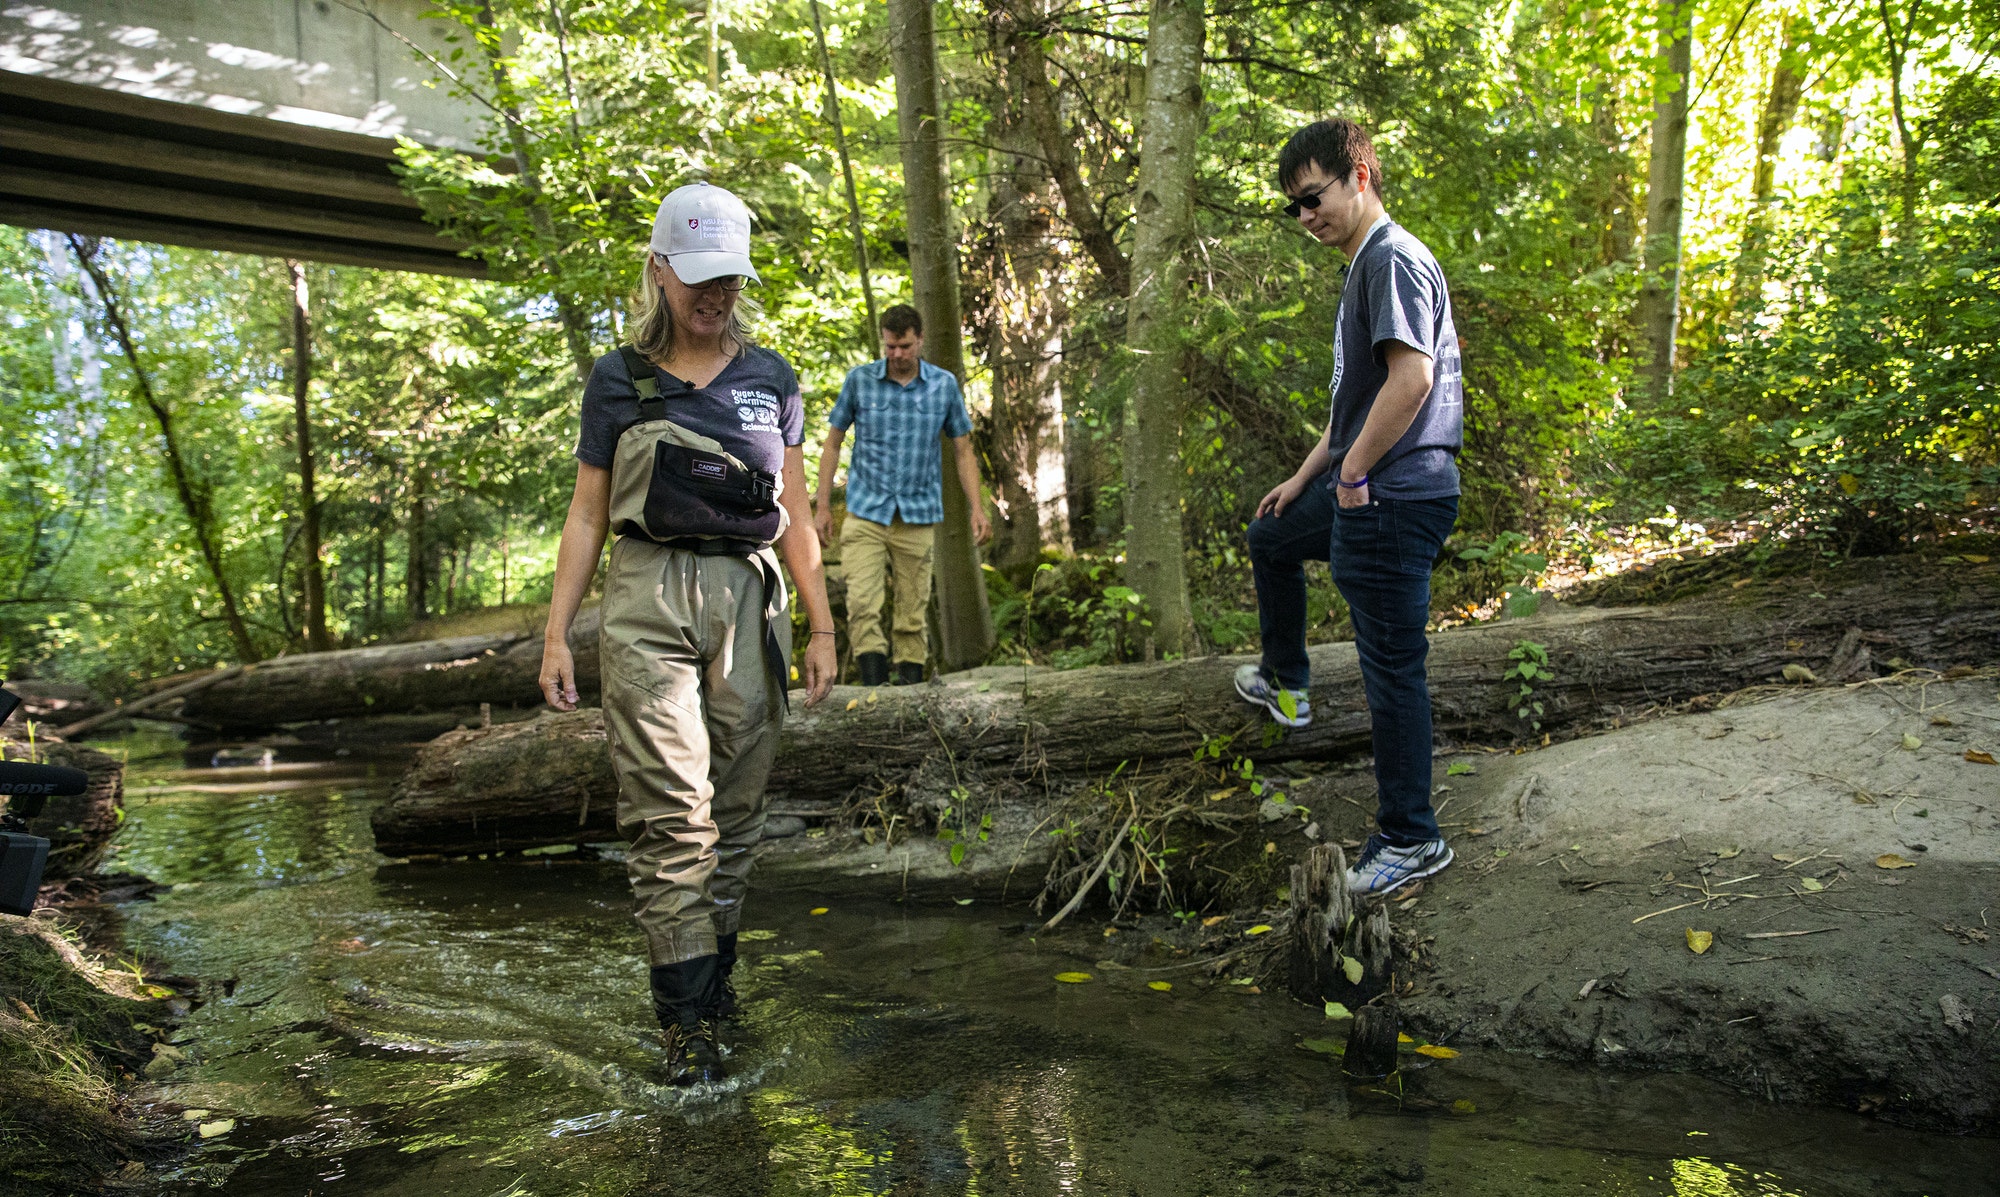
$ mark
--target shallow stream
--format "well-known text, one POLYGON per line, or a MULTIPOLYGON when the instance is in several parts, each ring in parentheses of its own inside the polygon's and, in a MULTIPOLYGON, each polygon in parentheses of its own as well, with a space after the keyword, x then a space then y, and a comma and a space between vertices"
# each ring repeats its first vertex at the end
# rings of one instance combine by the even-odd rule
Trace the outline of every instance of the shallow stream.
POLYGON ((1198 969, 1155 973, 1101 968, 1022 935, 1023 909, 817 888, 753 891, 740 975, 747 1025, 726 1086, 690 1094, 654 1082, 658 1052, 620 863, 550 857, 424 865, 386 863, 372 851, 367 810, 401 766, 395 758, 196 771, 133 740, 120 866, 175 887, 126 909, 129 945, 162 970, 199 979, 204 1000, 174 1034, 191 1059, 163 1084, 169 1099, 234 1124, 159 1177, 157 1193, 483 1197, 572 1194, 828 1195, 871 1194, 1379 1194, 1966 1195, 1995 1193, 1996 1143, 1921 1136, 1857 1117, 1764 1104, 1697 1080, 1577 1070, 1475 1051, 1410 1072, 1400 1098, 1343 1084, 1335 1060, 1299 1046, 1341 1031, 1283 996, 1197 981, 1198 969), (1084 985, 1053 979, 1073 969, 1094 974, 1084 985))

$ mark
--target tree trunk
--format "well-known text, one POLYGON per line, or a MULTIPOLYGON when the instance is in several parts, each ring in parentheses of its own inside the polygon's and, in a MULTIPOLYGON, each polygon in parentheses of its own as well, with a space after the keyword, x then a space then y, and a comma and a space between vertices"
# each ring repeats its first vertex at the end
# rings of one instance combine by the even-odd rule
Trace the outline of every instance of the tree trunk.
POLYGON ((1182 368, 1182 332, 1177 319, 1188 273, 1183 254, 1192 232, 1194 175, 1203 125, 1201 75, 1205 25, 1203 0, 1153 0, 1148 32, 1146 101, 1141 133, 1141 157, 1134 211, 1137 234, 1132 260, 1133 286, 1127 312, 1127 346, 1137 357, 1125 416, 1123 441, 1128 585, 1145 597, 1153 623, 1150 640, 1163 652, 1178 654, 1193 650, 1194 638, 1186 583, 1182 518, 1181 416, 1187 383, 1182 368))
POLYGON ((869 260, 856 184, 838 98, 836 79, 826 41, 819 0, 810 0, 818 59, 825 86, 825 115, 833 134, 843 177, 856 264, 866 312, 867 325, 862 338, 872 355, 879 356, 879 319, 872 289, 869 260))
POLYGON ((1905 116, 1904 75, 1917 17, 1916 9, 1920 0, 1912 0, 1910 16, 1899 31, 1887 0, 1876 0, 1882 23, 1891 92, 1892 112, 1897 131, 1903 166, 1900 193, 1900 216, 1899 237, 1907 241, 1914 236, 1917 197, 1921 186, 1917 172, 1923 136, 1911 129, 1905 116))
POLYGON ((303 533, 302 560, 306 639, 310 652, 325 652, 332 648, 326 625, 325 581, 323 572, 319 510, 317 504, 309 406, 309 387, 312 364, 307 282, 302 263, 287 260, 292 299, 293 349, 293 387, 303 533))
POLYGON ((1771 207, 1775 193, 1775 168, 1781 140, 1792 124, 1803 96, 1804 78, 1794 67, 1801 45, 1800 26, 1794 18, 1785 20, 1781 51, 1772 72, 1757 126, 1756 158, 1753 179, 1753 199, 1732 282, 1732 307, 1761 306, 1760 297, 1771 229, 1771 207))
MULTIPOLYGON (((924 323, 926 358, 964 381, 964 369, 957 251, 949 217, 932 0, 890 0, 889 18, 893 33, 890 49, 895 78, 914 299, 924 323)), ((985 587, 970 523, 970 512, 950 445, 940 438, 944 518, 935 536, 935 577, 943 667, 962 670, 983 660, 994 642, 985 587)))
MULTIPOLYGON (((536 160, 518 109, 511 77, 495 43, 482 38, 478 40, 485 52, 495 91, 495 107, 501 114, 508 133, 516 170, 516 178, 527 195, 527 213, 537 240, 536 253, 550 277, 550 287, 579 384, 587 382, 595 362, 589 339, 590 321, 574 297, 563 287, 557 259, 562 247, 540 183, 536 160)), ((479 25, 497 39, 498 32, 490 0, 480 0, 475 16, 479 25)))
POLYGON ((67 240, 94 284, 107 320, 133 373, 134 386, 158 425, 171 479, 223 606, 225 618, 240 659, 247 663, 260 659, 224 570, 208 489, 198 485, 188 469, 176 435, 172 414, 159 398, 140 357, 114 290, 96 258, 96 242, 70 234, 67 240))
POLYGON ((1107 292, 1122 298, 1130 294, 1130 262, 1122 252, 1080 173, 1075 140, 1063 128, 1055 89, 1049 80, 1041 39, 1045 36, 1042 14, 1003 10, 998 15, 1003 23, 1003 45, 1010 82, 1018 86, 1023 117, 1063 198, 1065 216, 1098 270, 1107 292))
POLYGON ((412 467, 410 478, 410 512, 407 530, 407 549, 405 575, 406 612, 409 622, 419 622, 428 617, 428 575, 426 555, 426 525, 425 486, 426 472, 420 463, 412 467))
POLYGON ((1639 373, 1647 401, 1657 410, 1671 399, 1678 309, 1692 27, 1694 0, 1660 0, 1659 54, 1653 71, 1654 115, 1652 123, 1643 262, 1644 280, 1635 313, 1644 347, 1639 373))
POLYGON ((989 263, 988 359, 993 375, 991 452, 999 517, 995 522, 994 561, 1010 574, 1035 568, 1045 544, 1067 549, 1067 501, 1064 474, 1063 400, 1059 367, 1067 309, 1063 302, 1059 266, 1053 254, 1050 179, 1022 122, 1022 85, 1012 63, 1004 69, 993 135, 999 146, 992 154, 990 213, 995 235, 987 240, 989 263))
MULTIPOLYGON (((282 657, 213 684, 188 697, 180 712, 185 717, 234 729, 263 729, 282 723, 459 708, 489 702, 499 706, 533 706, 542 700, 538 681, 542 638, 535 632, 478 635, 282 657)), ((594 607, 579 615, 568 637, 577 662, 579 690, 594 699, 598 689, 597 614, 594 607)))
MULTIPOLYGON (((1536 687, 1543 729, 1561 733, 1707 694, 1775 680, 1791 662, 1831 671, 1853 627, 1886 640, 1877 652, 1936 667, 2000 659, 2000 565, 1960 567, 1947 581, 1887 558, 1853 568, 1838 591, 1825 576, 1754 587, 1662 608, 1580 609, 1450 630, 1434 636, 1428 665, 1438 736, 1447 742, 1508 743, 1532 733, 1515 714, 1518 684, 1505 680, 1509 652, 1525 638, 1545 644, 1554 676, 1536 687)), ((1370 723, 1352 643, 1312 648, 1314 723, 1265 746, 1260 736, 1267 722, 1235 698, 1230 675, 1247 657, 1193 658, 1170 663, 1032 672, 997 667, 953 677, 945 685, 870 692, 844 686, 810 712, 795 700, 771 783, 773 796, 791 803, 839 803, 854 793, 900 787, 948 756, 954 777, 1032 779, 1036 793, 1052 781, 1100 775, 1127 763, 1184 759, 1211 736, 1236 736, 1236 749, 1260 760, 1333 760, 1370 751, 1370 723)), ((481 851, 617 838, 611 812, 616 794, 599 710, 582 710, 523 723, 449 734, 427 747, 374 818, 379 849, 392 855, 481 851)))

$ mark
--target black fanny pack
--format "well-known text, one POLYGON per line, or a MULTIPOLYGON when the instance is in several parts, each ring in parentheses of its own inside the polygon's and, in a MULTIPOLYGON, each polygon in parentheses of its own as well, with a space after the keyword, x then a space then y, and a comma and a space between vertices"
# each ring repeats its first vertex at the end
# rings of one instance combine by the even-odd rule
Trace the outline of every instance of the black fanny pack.
MULTIPOLYGON (((729 544, 720 551, 753 551, 778 539, 786 522, 778 502, 779 481, 776 475, 747 466, 712 440, 675 425, 671 434, 656 435, 641 504, 623 503, 612 531, 664 544, 692 539, 715 539, 729 544)), ((672 423, 667 400, 695 395, 697 389, 681 379, 673 392, 662 394, 655 371, 631 345, 619 349, 639 399, 640 421, 625 435, 643 434, 662 421, 672 423)), ((627 493, 623 479, 614 479, 619 494, 627 493)), ((644 469, 643 459, 633 465, 644 469)))

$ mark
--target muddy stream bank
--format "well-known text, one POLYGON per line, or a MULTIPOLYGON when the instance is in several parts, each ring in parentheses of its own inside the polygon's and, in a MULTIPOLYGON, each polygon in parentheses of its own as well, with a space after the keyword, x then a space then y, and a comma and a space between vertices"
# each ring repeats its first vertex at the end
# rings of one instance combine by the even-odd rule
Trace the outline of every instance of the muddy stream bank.
POLYGON ((1090 959, 1108 939, 1096 922, 1040 942, 1022 929, 1030 916, 977 887, 921 882, 902 898, 879 881, 789 865, 753 896, 745 939, 747 1029, 727 1087, 688 1095, 658 1086, 644 977, 619 862, 566 855, 428 864, 387 863, 373 851, 367 814, 400 765, 394 758, 188 773, 177 760, 133 757, 117 865, 173 887, 124 909, 127 943, 166 970, 200 979, 200 1004, 172 1035, 187 1059, 145 1094, 181 1106, 215 1133, 147 1186, 158 1194, 630 1194, 1310 1193, 1967 1194, 1991 1192, 2000 1143, 1924 1134, 1838 1111, 1777 1106, 1701 1079, 1548 1063, 1465 1039, 1458 1059, 1412 1060, 1400 1095, 1347 1085, 1330 1057, 1301 1045, 1340 1034, 1316 1011, 1199 968, 1153 973, 1090 959), (1055 974, 1083 970, 1092 981, 1065 984, 1055 974))

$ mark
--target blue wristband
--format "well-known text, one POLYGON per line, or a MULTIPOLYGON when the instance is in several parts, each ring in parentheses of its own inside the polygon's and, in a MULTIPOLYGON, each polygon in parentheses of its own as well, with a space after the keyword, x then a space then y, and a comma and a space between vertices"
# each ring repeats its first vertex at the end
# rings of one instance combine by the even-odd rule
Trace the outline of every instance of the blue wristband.
POLYGON ((1336 477, 1336 483, 1339 487, 1349 489, 1358 489, 1368 484, 1368 477, 1364 475, 1361 479, 1351 483, 1336 477))

